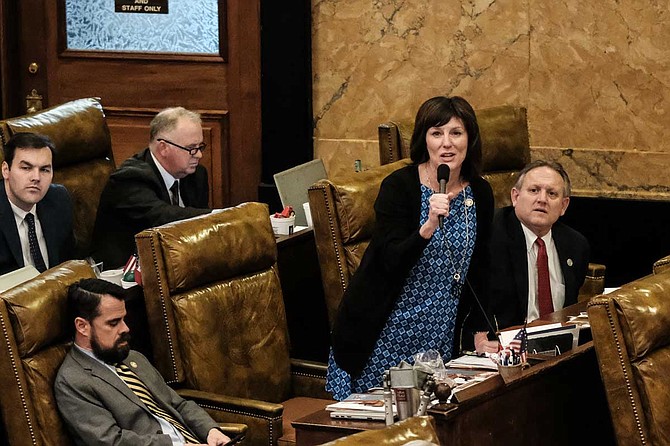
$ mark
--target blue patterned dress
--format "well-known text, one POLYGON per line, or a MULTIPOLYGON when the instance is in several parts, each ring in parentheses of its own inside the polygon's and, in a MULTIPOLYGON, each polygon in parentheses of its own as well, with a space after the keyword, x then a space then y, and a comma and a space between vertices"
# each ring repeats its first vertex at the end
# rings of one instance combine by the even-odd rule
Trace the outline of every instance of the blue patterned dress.
MULTIPOLYGON (((476 211, 471 187, 467 186, 463 193, 459 193, 450 203, 449 217, 444 219, 444 232, 438 227, 418 261, 411 271, 396 302, 389 319, 382 331, 372 353, 360 375, 354 379, 337 365, 331 348, 329 357, 326 390, 332 393, 335 399, 341 400, 353 393, 362 393, 373 387, 381 385, 383 373, 392 366, 398 366, 402 360, 412 363, 414 354, 432 349, 439 351, 445 361, 451 358, 455 331, 455 324, 461 288, 465 280, 474 248, 476 235, 476 211), (461 274, 457 283, 453 278, 458 270, 461 274)), ((429 200, 433 190, 421 184, 421 202, 420 225, 428 219, 429 200)))

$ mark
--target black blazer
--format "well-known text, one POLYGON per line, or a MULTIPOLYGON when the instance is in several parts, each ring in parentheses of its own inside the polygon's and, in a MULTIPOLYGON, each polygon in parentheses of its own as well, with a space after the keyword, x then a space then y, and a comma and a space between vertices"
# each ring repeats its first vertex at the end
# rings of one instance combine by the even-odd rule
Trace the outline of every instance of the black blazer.
POLYGON ((93 236, 93 258, 98 261, 102 261, 104 270, 121 267, 136 250, 134 236, 141 231, 149 228, 211 212, 208 203, 209 187, 206 168, 199 166, 193 174, 180 179, 180 195, 186 207, 171 205, 169 192, 147 148, 126 160, 110 177, 101 195, 93 236))
MULTIPOLYGON (((417 165, 410 165, 392 173, 384 179, 375 203, 376 225, 371 241, 345 292, 337 314, 332 333, 332 346, 336 361, 341 368, 355 377, 360 372, 368 359, 401 291, 402 286, 411 269, 416 263, 429 241, 419 235, 419 221, 421 202, 420 180, 417 165)), ((475 197, 477 217, 477 230, 475 246, 467 277, 479 296, 485 295, 483 288, 488 254, 488 241, 493 210, 493 197, 490 185, 482 178, 475 178, 470 183, 475 197)), ((460 336, 463 332, 463 341, 471 340, 473 331, 487 331, 487 326, 469 288, 466 284, 462 291, 457 315, 454 354, 458 354, 461 345, 460 336)), ((472 349, 471 345, 465 344, 463 349, 472 349)))
MULTIPOLYGON (((37 203, 36 212, 40 222, 47 246, 49 267, 53 267, 71 258, 74 251, 73 220, 73 208, 69 194, 64 186, 59 184, 52 184, 43 199, 37 203)), ((15 218, 6 193, 4 181, 0 181, 0 275, 24 267, 23 257, 18 230, 15 218)))
MULTIPOLYGON (((494 314, 499 330, 510 326, 523 324, 528 310, 528 270, 526 241, 521 225, 512 206, 496 210, 494 218, 491 239, 490 311, 494 314)), ((565 307, 577 302, 579 290, 585 279, 588 268, 590 249, 587 239, 583 235, 559 221, 552 226, 552 235, 559 257, 565 285, 565 307)))

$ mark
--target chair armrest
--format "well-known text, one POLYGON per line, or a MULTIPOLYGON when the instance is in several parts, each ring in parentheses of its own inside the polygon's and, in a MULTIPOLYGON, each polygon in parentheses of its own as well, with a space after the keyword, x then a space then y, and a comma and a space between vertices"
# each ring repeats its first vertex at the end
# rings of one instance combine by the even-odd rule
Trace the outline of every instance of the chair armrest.
POLYGON ((589 263, 586 277, 584 283, 579 291, 578 301, 589 301, 593 296, 601 295, 604 291, 604 287, 606 267, 605 265, 596 263, 589 263))
POLYGON ((212 417, 218 422, 226 422, 225 413, 244 413, 253 416, 268 417, 270 418, 281 417, 283 412, 283 405, 261 401, 218 394, 191 389, 176 389, 177 393, 184 398, 195 402, 202 407, 212 412, 221 413, 221 417, 212 417))
POLYGON ((293 392, 293 396, 305 396, 324 399, 332 399, 332 395, 325 391, 327 364, 311 361, 295 359, 291 359, 292 386, 293 392))
POLYGON ((192 400, 204 408, 217 423, 226 423, 243 424, 249 426, 245 437, 244 444, 262 444, 271 445, 276 444, 282 433, 282 424, 283 406, 279 404, 217 394, 190 389, 178 389, 177 393, 186 399, 192 400))
POLYGON ((670 255, 668 255, 654 262, 653 267, 653 274, 657 274, 667 269, 670 269, 670 255))
POLYGON ((248 427, 246 424, 234 423, 230 423, 221 422, 219 425, 219 429, 226 435, 231 438, 240 435, 245 437, 248 429, 248 427))

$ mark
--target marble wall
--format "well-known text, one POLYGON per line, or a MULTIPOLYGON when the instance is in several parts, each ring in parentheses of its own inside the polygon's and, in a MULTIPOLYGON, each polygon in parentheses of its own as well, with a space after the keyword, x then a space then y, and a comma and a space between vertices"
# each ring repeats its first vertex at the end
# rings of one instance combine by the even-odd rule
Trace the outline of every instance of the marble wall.
POLYGON ((533 158, 550 158, 562 162, 572 177, 576 195, 653 199, 670 199, 670 169, 664 168, 670 160, 670 63, 670 6, 668 1, 615 0, 550 2, 537 0, 312 0, 313 34, 313 101, 315 156, 323 159, 330 176, 354 168, 354 160, 361 160, 364 169, 378 165, 377 125, 391 119, 412 119, 420 103, 434 95, 462 95, 477 109, 504 104, 526 106, 533 158))

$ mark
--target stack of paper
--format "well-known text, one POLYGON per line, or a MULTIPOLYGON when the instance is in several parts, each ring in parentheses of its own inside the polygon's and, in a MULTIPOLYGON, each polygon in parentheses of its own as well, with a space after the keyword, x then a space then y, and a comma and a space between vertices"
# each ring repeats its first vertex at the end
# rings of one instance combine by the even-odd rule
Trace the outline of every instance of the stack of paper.
MULTIPOLYGON (((365 420, 385 420, 385 408, 383 395, 380 393, 354 393, 344 400, 339 402, 330 404, 325 409, 329 411, 332 418, 343 418, 365 420)), ((397 413, 394 404, 393 409, 394 417, 397 413)))

